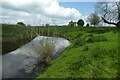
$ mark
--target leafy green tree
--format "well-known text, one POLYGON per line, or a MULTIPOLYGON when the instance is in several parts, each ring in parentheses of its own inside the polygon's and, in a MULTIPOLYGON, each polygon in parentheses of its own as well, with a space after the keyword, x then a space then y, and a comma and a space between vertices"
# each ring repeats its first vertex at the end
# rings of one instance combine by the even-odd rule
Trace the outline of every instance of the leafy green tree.
POLYGON ((81 19, 79 19, 77 23, 79 27, 80 26, 84 26, 84 21, 81 19))

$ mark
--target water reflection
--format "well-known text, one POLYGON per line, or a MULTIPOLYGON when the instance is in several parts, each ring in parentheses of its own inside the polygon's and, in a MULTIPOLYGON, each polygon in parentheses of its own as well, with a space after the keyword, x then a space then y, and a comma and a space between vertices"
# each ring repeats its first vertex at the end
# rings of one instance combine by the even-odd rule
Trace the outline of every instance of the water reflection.
MULTIPOLYGON (((56 56, 58 56, 59 53, 71 43, 67 40, 63 38, 59 38, 47 37, 43 36, 39 36, 37 37, 27 44, 18 49, 3 56, 3 66, 2 70, 3 68, 3 73, 2 77, 5 78, 24 78, 29 77, 31 78, 36 76, 35 73, 34 71, 33 73, 33 70, 35 67, 34 63, 35 65, 39 59, 39 62, 41 58, 42 60, 40 53, 38 56, 38 53, 37 48, 38 50, 40 46, 43 45, 44 41, 46 40, 50 42, 54 42, 55 44, 56 49, 54 53, 52 53, 56 56)), ((38 67, 41 68, 42 68, 42 64, 38 67)))

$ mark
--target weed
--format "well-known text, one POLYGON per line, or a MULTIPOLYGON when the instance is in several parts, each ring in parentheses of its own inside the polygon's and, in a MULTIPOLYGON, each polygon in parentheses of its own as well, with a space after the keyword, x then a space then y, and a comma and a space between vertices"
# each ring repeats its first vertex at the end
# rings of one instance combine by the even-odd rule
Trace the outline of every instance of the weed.
POLYGON ((54 59, 55 45, 56 44, 52 42, 45 40, 47 41, 43 41, 43 43, 40 47, 38 53, 42 56, 42 61, 48 64, 54 59), (41 53, 42 54, 40 54, 40 53, 41 53))

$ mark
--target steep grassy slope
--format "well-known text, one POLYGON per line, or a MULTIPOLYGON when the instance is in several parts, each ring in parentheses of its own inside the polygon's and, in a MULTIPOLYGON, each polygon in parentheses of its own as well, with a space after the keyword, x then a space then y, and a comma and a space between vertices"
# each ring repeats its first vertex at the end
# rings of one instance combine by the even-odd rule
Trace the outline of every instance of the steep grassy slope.
POLYGON ((43 74, 40 74, 37 79, 42 78, 81 78, 79 77, 84 78, 114 78, 118 77, 118 34, 116 30, 115 29, 99 28, 78 28, 72 28, 65 32, 62 33, 64 33, 62 36, 69 39, 72 43, 69 47, 64 50, 57 59, 52 62, 43 74))

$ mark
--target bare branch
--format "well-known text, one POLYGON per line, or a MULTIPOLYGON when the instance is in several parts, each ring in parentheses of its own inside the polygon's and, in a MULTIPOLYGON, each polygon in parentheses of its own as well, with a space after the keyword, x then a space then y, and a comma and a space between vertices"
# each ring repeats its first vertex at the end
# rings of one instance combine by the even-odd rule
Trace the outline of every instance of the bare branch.
POLYGON ((104 17, 101 17, 105 23, 112 24, 116 26, 117 24, 116 23, 107 21, 104 17))

